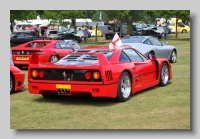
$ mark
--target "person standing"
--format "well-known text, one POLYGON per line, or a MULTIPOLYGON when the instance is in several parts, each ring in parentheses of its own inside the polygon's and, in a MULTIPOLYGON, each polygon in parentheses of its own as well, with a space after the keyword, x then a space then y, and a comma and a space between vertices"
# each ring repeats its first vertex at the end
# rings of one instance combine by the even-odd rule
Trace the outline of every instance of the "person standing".
POLYGON ((45 32, 43 28, 41 28, 41 36, 44 41, 44 36, 45 32))
POLYGON ((84 38, 85 44, 87 44, 88 38, 88 32, 86 28, 84 31, 84 38))
POLYGON ((166 25, 164 28, 164 35, 166 41, 168 38, 168 29, 166 25))

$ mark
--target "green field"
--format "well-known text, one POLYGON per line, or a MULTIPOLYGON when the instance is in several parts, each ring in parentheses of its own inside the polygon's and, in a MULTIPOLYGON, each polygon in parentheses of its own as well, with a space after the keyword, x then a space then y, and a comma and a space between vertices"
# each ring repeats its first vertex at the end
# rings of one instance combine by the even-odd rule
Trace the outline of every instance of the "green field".
MULTIPOLYGON (((113 99, 84 97, 66 97, 54 99, 45 99, 40 95, 29 94, 27 84, 27 69, 23 69, 26 75, 26 79, 25 81, 26 87, 22 90, 18 92, 10 94, 10 128, 13 129, 191 129, 190 120, 190 33, 183 34, 179 33, 177 41, 175 38, 175 34, 169 34, 169 38, 167 41, 169 45, 174 45, 177 49, 178 53, 177 62, 172 64, 173 78, 166 87, 157 86, 137 93, 131 96, 131 97, 127 102, 121 103, 111 100, 113 99)), ((95 38, 91 37, 87 45, 108 45, 111 40, 106 40, 102 37, 97 38, 99 44, 95 44, 95 38)), ((81 46, 85 45, 82 41, 81 46)), ((161 39, 162 42, 166 40, 161 39)))

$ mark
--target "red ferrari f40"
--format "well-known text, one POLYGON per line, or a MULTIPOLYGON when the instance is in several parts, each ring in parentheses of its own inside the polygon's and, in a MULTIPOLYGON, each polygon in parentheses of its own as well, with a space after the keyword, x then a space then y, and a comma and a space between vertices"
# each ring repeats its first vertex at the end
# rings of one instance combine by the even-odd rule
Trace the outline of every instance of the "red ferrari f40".
POLYGON ((103 97, 114 98, 122 102, 127 101, 130 97, 130 95, 142 90, 155 86, 159 85, 164 86, 168 84, 168 81, 172 79, 172 69, 171 65, 168 60, 163 58, 159 58, 154 55, 149 58, 130 46, 126 46, 122 49, 110 49, 106 46, 100 47, 96 46, 80 49, 75 52, 68 54, 57 62, 47 62, 41 63, 38 62, 40 55, 38 54, 33 54, 28 69, 28 88, 30 93, 35 94, 40 94, 44 97, 65 96, 72 96, 85 95, 89 94, 93 97, 103 97))

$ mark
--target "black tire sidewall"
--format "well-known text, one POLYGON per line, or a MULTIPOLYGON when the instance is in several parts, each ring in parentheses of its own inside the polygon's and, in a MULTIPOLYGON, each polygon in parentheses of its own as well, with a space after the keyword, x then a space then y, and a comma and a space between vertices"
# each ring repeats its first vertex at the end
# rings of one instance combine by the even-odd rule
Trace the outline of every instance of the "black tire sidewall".
POLYGON ((172 49, 172 52, 170 58, 170 62, 173 63, 176 63, 176 60, 175 61, 175 62, 172 60, 173 52, 174 54, 175 52, 176 56, 177 59, 177 55, 174 49, 173 51, 172 49))

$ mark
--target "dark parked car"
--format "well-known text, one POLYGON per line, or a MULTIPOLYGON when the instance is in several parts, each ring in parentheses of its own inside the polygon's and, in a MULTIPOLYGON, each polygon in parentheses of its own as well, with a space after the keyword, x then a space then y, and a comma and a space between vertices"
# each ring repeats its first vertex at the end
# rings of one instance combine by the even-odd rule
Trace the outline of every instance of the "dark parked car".
POLYGON ((42 38, 43 37, 39 37, 35 31, 21 31, 19 32, 15 32, 10 38, 10 45, 12 46, 22 44, 30 41, 37 40, 41 40, 42 38))
POLYGON ((81 38, 78 34, 72 33, 58 33, 58 38, 56 39, 61 40, 73 40, 78 42, 79 43, 83 40, 81 38))
POLYGON ((139 24, 135 24, 134 23, 133 28, 134 33, 138 31, 139 31, 143 30, 141 26, 139 24))
POLYGON ((162 34, 164 34, 159 32, 161 31, 157 30, 151 29, 146 30, 148 29, 144 30, 140 30, 135 32, 135 36, 149 36, 158 37, 156 38, 161 39, 162 38, 162 34))
POLYGON ((10 44, 11 46, 16 45, 22 44, 30 41, 37 40, 41 40, 42 38, 43 37, 38 37, 37 33, 34 31, 19 31, 21 32, 17 32, 13 34, 10 38, 10 44))

